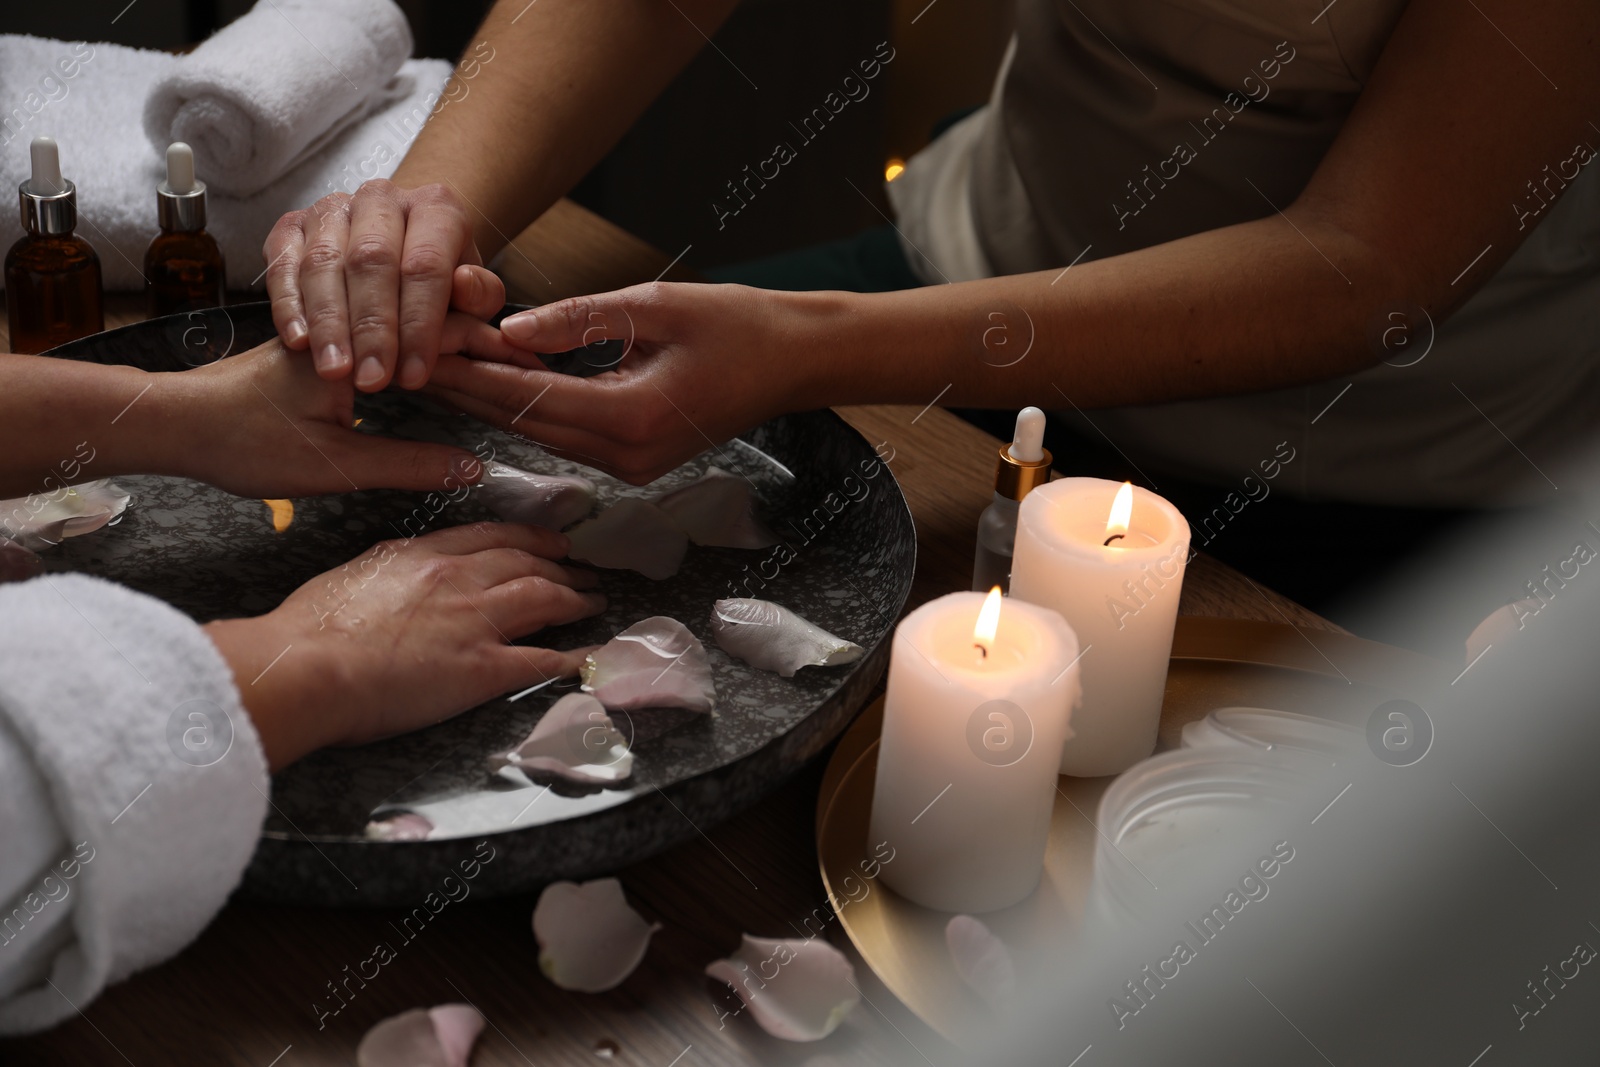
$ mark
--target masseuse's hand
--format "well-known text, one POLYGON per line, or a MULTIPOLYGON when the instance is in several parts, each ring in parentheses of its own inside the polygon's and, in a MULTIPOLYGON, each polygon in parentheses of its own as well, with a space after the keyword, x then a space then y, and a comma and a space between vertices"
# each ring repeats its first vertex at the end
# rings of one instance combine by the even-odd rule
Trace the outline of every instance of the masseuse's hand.
POLYGON ((427 381, 440 346, 445 313, 452 308, 485 319, 505 304, 504 284, 485 267, 473 239, 468 208, 449 187, 435 184, 405 190, 383 179, 361 185, 354 194, 332 193, 309 208, 288 213, 273 227, 262 248, 268 264, 266 279, 276 328, 290 349, 310 350, 317 372, 330 381, 354 376, 356 388, 373 393, 396 379, 403 388, 417 389, 427 381))
POLYGON ((487 522, 437 531, 412 540, 382 542, 346 566, 310 580, 264 617, 211 622, 205 629, 229 663, 274 771, 326 745, 361 743, 434 724, 498 695, 576 672, 585 650, 564 652, 509 643, 532 632, 599 613, 606 600, 592 591, 595 575, 553 562, 567 553, 567 538, 557 532, 519 524, 487 522))
POLYGON ((779 414, 823 405, 817 384, 827 379, 825 346, 815 341, 814 317, 835 295, 779 293, 733 285, 653 283, 602 295, 564 300, 506 318, 500 326, 505 341, 523 351, 508 363, 496 352, 477 358, 441 357, 429 388, 466 412, 531 439, 550 450, 638 484, 649 482, 703 451, 779 414), (587 378, 551 373, 536 354, 567 351, 606 339, 624 340, 625 353, 613 368, 587 378))
MULTIPOLYGON (((243 496, 276 498, 316 495, 374 488, 439 490, 477 481, 481 468, 471 453, 446 445, 389 438, 353 428, 354 390, 348 380, 330 382, 319 378, 306 359, 275 340, 247 352, 182 373, 159 375, 159 400, 173 416, 160 425, 173 459, 163 467, 243 496)), ((467 315, 451 315, 437 343, 453 351, 467 349, 505 358, 514 353, 495 329, 467 315)))

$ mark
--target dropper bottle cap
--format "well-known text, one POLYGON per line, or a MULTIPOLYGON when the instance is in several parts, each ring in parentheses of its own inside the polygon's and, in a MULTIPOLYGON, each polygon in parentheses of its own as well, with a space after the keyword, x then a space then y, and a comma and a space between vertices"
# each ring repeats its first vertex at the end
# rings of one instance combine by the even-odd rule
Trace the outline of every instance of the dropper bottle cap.
POLYGON ((173 142, 166 151, 166 180, 157 187, 158 221, 163 231, 192 232, 204 230, 206 220, 206 185, 196 179, 193 151, 185 142, 173 142))
POLYGON ((1028 407, 1020 410, 1016 421, 1013 442, 1001 446, 995 485, 996 492, 1010 499, 1019 501, 1034 488, 1048 482, 1053 459, 1049 451, 1042 446, 1046 420, 1045 413, 1037 407, 1028 407))
POLYGON ((19 206, 23 225, 31 235, 72 234, 76 224, 76 186, 62 177, 57 143, 47 135, 33 138, 30 146, 31 176, 19 185, 19 206))

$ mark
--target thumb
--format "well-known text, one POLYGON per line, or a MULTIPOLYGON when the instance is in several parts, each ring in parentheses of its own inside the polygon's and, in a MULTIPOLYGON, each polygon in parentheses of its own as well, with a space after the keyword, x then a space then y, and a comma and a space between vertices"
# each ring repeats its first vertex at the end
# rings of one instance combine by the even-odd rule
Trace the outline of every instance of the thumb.
POLYGON ((663 327, 664 309, 659 296, 670 287, 654 283, 611 293, 567 299, 509 316, 501 322, 500 329, 506 340, 521 348, 542 353, 565 352, 607 340, 621 340, 630 345, 642 336, 661 341, 658 331, 663 327))
POLYGON ((504 305, 506 296, 505 286, 499 277, 485 267, 463 263, 455 268, 452 277, 451 308, 481 319, 488 319, 504 305))
POLYGON ((329 450, 340 470, 361 489, 386 489, 453 492, 462 491, 481 480, 484 472, 484 464, 471 453, 449 445, 413 441, 362 433, 357 430, 335 430, 335 447, 329 450))

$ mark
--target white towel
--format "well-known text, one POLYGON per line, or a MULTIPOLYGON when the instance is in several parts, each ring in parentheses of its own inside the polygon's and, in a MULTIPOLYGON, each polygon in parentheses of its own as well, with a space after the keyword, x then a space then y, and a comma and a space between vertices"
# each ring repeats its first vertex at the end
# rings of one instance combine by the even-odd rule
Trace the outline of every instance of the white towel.
POLYGON ((226 663, 197 624, 161 601, 88 575, 55 574, 0 588, 0 908, 7 921, 0 929, 0 1034, 38 1029, 72 1016, 109 984, 173 955, 197 936, 235 888, 258 840, 270 789, 265 758, 226 663), (231 742, 224 749, 222 724, 231 725, 231 742))
POLYGON ((192 146, 198 168, 211 189, 242 197, 256 193, 323 148, 385 99, 385 90, 412 49, 413 40, 405 16, 391 0, 265 0, 174 63, 149 94, 144 106, 143 129, 159 154, 174 140, 192 146))
MULTIPOLYGON (((145 138, 140 124, 145 98, 180 58, 163 52, 0 34, 0 103, 13 109, 0 114, 0 247, 9 247, 23 232, 13 191, 30 173, 29 142, 34 135, 48 134, 60 141, 63 174, 78 186, 79 233, 97 249, 107 290, 141 290, 143 254, 157 231, 155 188, 164 179, 164 159, 145 138)), ((208 196, 208 230, 218 239, 226 259, 229 289, 264 288, 262 245, 269 230, 286 211, 306 207, 331 191, 353 192, 365 179, 390 176, 443 92, 451 65, 441 60, 407 60, 391 85, 395 98, 347 128, 316 154, 252 197, 236 198, 212 191, 208 196)), ((212 176, 201 169, 197 176, 208 183, 212 176)))

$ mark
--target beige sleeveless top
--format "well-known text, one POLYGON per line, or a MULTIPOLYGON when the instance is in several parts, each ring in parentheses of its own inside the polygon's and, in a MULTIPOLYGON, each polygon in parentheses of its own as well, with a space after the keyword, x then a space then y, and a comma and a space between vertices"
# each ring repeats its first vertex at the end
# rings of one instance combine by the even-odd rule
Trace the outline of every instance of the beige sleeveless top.
MULTIPOLYGON (((930 284, 1058 268, 1078 259, 1102 258, 1271 214, 1295 200, 1337 134, 1404 9, 1400 0, 1018 0, 1016 32, 988 107, 958 124, 916 157, 889 189, 911 265, 930 284)), ((1462 506, 1553 500, 1562 457, 1600 421, 1600 177, 1584 165, 1557 204, 1528 219, 1530 234, 1514 256, 1437 334, 1421 361, 1426 325, 1373 369, 1306 388, 1090 413, 1096 425, 1133 459, 1222 485, 1236 484, 1287 441, 1297 456, 1276 486, 1309 498, 1405 505, 1462 506)), ((1600 148, 1600 129, 1585 139, 1590 152, 1600 148)))

